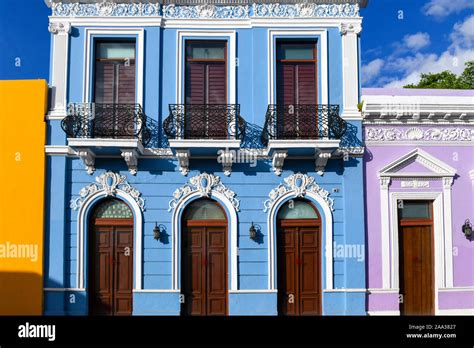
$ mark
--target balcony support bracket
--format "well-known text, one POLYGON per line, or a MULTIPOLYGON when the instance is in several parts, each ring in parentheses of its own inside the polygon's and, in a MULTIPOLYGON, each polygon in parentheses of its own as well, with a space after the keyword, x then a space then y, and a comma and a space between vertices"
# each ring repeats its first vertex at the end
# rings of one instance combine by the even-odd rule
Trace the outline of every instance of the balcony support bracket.
POLYGON ((322 150, 317 150, 315 154, 315 169, 317 173, 321 176, 324 175, 326 165, 327 165, 328 160, 332 157, 332 153, 328 151, 322 150))
POLYGON ((277 176, 281 175, 284 163, 285 160, 288 155, 287 151, 285 150, 276 150, 273 152, 272 161, 272 167, 274 172, 277 176))
POLYGON ((224 174, 227 176, 230 176, 232 171, 232 166, 234 159, 234 151, 224 150, 219 151, 221 152, 218 158, 218 162, 222 164, 224 174))
POLYGON ((189 172, 189 162, 190 154, 189 150, 185 150, 177 149, 176 152, 176 156, 178 160, 180 168, 180 171, 182 175, 187 176, 189 172))
POLYGON ((124 159, 127 165, 129 171, 132 175, 136 175, 137 174, 138 160, 139 155, 137 151, 134 149, 121 149, 121 155, 124 159))
POLYGON ((95 153, 92 151, 88 149, 82 149, 78 151, 77 152, 78 157, 82 160, 85 166, 85 168, 88 174, 91 175, 94 173, 95 169, 95 153))

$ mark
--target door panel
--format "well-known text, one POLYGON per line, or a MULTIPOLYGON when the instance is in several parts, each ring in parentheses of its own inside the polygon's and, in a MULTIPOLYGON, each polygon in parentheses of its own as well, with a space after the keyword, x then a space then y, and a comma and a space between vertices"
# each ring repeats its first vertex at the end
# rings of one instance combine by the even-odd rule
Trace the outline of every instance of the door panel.
MULTIPOLYGON (((309 227, 285 226, 281 223, 285 220, 280 220, 277 237, 278 241, 278 278, 279 310, 279 315, 319 315, 321 312, 320 300, 321 302, 320 267, 320 257, 319 244, 320 236, 319 227, 313 226, 309 227)), ((298 224, 295 220, 291 220, 293 225, 298 224)))
POLYGON ((185 297, 185 301, 182 307, 182 315, 226 315, 227 311, 227 237, 226 227, 187 226, 184 231, 183 235, 182 276, 182 292, 185 297))
POLYGON ((133 263, 133 226, 96 225, 92 224, 90 230, 91 234, 90 285, 90 315, 132 315, 133 263))
POLYGON ((430 315, 434 314, 434 278, 433 269, 432 228, 431 226, 424 226, 400 226, 400 291, 403 296, 403 301, 401 305, 401 312, 405 315, 430 315))

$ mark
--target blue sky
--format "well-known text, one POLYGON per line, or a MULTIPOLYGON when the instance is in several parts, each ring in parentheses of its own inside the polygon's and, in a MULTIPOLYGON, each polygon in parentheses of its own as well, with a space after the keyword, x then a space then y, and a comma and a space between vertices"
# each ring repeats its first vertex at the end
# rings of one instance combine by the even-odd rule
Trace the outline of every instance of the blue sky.
POLYGON ((361 43, 362 47, 362 82, 364 87, 399 87, 419 80, 420 73, 435 72, 450 70, 456 73, 462 72, 465 61, 474 60, 474 0, 369 0, 369 6, 360 13, 364 17, 361 43))
MULTIPOLYGON (((465 60, 474 60, 474 0, 370 0, 367 8, 362 10, 360 15, 364 16, 362 38, 362 74, 364 87, 399 87, 405 84, 418 81, 420 73, 448 70, 458 73, 462 72, 465 60)), ((49 10, 42 0, 1 0, 2 8, 0 17, 0 79, 27 79, 48 78, 50 37, 47 29, 49 10), (17 58, 21 59, 19 67, 17 58)))

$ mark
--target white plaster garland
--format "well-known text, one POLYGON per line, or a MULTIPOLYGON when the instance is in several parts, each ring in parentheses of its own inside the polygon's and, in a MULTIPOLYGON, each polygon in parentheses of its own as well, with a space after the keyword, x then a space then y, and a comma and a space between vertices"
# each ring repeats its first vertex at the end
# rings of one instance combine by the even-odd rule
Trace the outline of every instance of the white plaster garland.
POLYGON ((160 17, 172 19, 242 19, 254 17, 259 18, 316 18, 320 17, 339 18, 350 18, 359 16, 359 4, 328 4, 300 3, 294 4, 264 3, 248 5, 216 5, 212 4, 182 5, 169 4, 162 7, 158 1, 144 1, 135 3, 117 3, 110 1, 105 1, 93 3, 51 3, 53 17, 61 17, 160 17))
POLYGON ((163 17, 173 19, 195 19, 199 18, 208 19, 234 19, 249 18, 249 5, 229 6, 218 6, 211 4, 188 6, 183 6, 172 4, 163 6, 163 17))
POLYGON ((135 17, 144 16, 148 17, 161 15, 159 3, 155 1, 136 3, 126 3, 118 4, 110 1, 100 2, 95 3, 62 3, 60 2, 51 4, 53 16, 64 17, 126 17, 124 16, 135 17))
POLYGON ((299 173, 288 176, 284 180, 285 184, 281 184, 270 192, 269 197, 264 203, 264 212, 270 211, 270 209, 280 196, 284 195, 289 192, 293 192, 296 197, 303 197, 309 192, 315 193, 321 197, 328 205, 331 210, 334 211, 334 200, 329 197, 329 192, 325 190, 315 183, 315 178, 314 178, 306 174, 299 173))
POLYGON ((176 208, 180 201, 189 195, 198 192, 203 197, 211 197, 213 191, 223 194, 231 203, 234 208, 239 211, 240 202, 235 198, 236 194, 231 190, 221 183, 220 178, 212 174, 204 173, 191 177, 188 183, 177 189, 173 194, 173 199, 169 203, 169 207, 168 211, 171 211, 176 208))
POLYGON ((77 210, 89 196, 99 191, 104 191, 107 196, 115 196, 118 189, 130 195, 136 202, 143 212, 145 209, 145 202, 139 191, 134 188, 127 182, 126 177, 120 174, 109 171, 96 177, 96 183, 91 183, 80 190, 78 197, 70 201, 70 206, 73 210, 77 210))
POLYGON ((425 129, 414 127, 406 129, 390 128, 371 128, 366 128, 366 141, 383 141, 387 142, 398 141, 451 141, 470 142, 474 141, 474 129, 464 128, 433 128, 425 129))

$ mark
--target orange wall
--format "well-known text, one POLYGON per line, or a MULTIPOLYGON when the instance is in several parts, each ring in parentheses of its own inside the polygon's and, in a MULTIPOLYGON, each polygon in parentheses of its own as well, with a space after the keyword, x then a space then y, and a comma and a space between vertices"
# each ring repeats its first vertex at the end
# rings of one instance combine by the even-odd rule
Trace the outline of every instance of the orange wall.
POLYGON ((0 182, 2 186, 0 196, 0 315, 41 315, 43 302, 43 231, 44 221, 45 129, 44 117, 46 112, 48 87, 45 80, 20 80, 18 81, 0 81, 0 182))

